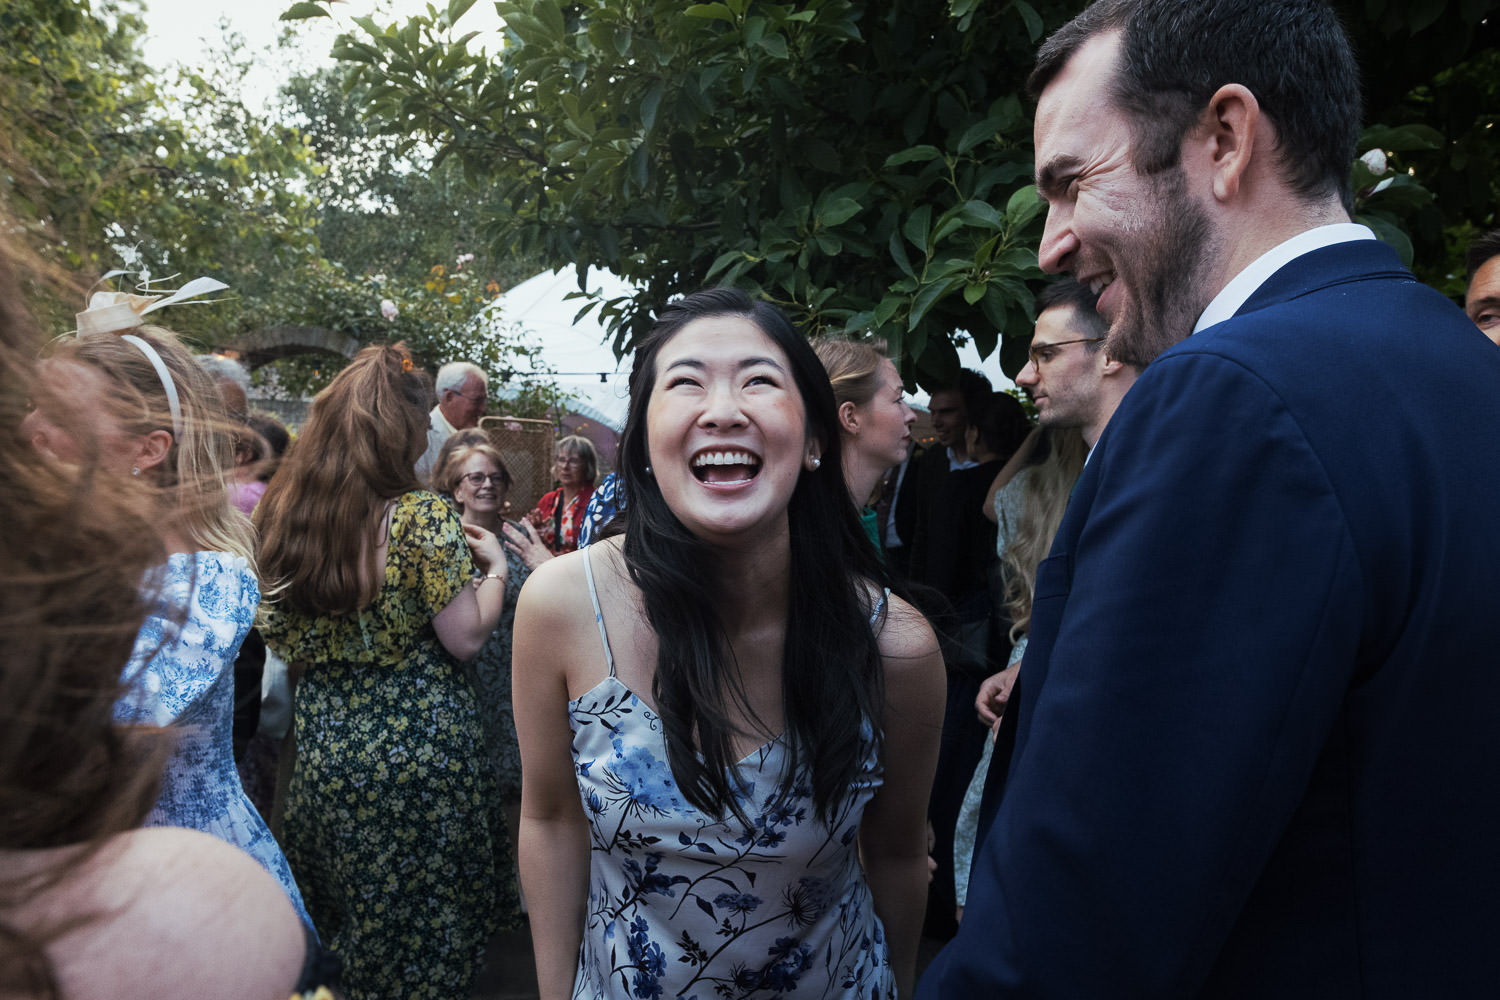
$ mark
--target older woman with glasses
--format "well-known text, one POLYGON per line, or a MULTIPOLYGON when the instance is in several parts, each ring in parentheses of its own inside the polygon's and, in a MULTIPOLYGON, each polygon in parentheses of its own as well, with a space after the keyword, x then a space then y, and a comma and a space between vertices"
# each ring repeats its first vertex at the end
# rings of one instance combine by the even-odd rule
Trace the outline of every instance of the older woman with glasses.
POLYGON ((518 554, 533 568, 555 555, 576 550, 585 510, 597 480, 598 459, 592 442, 580 435, 572 435, 558 440, 555 455, 554 476, 559 484, 558 488, 544 494, 519 529, 506 530, 507 549, 518 554))
MULTIPOLYGON (((477 655, 466 664, 466 672, 477 696, 488 752, 505 813, 505 823, 494 830, 495 868, 503 875, 497 912, 503 925, 514 925, 519 919, 518 895, 515 889, 515 844, 520 816, 521 771, 512 700, 512 634, 516 600, 531 570, 517 553, 508 550, 502 609, 498 623, 477 655)), ((499 452, 480 432, 463 432, 446 443, 434 474, 434 485, 452 497, 463 524, 499 534, 507 523, 502 518, 512 480, 499 452)))

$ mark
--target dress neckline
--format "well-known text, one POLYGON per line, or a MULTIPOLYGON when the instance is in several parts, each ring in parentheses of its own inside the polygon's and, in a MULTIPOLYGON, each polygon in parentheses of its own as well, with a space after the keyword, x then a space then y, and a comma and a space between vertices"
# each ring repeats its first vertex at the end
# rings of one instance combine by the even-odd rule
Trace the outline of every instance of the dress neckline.
MULTIPOLYGON (((582 703, 599 692, 601 688, 611 684, 639 704, 641 709, 648 719, 660 724, 662 719, 658 712, 644 699, 614 674, 608 674, 592 687, 575 698, 570 699, 568 703, 571 712, 581 707, 582 703)), ((746 766, 778 746, 782 745, 786 734, 784 730, 748 752, 734 763, 736 767, 746 766)))

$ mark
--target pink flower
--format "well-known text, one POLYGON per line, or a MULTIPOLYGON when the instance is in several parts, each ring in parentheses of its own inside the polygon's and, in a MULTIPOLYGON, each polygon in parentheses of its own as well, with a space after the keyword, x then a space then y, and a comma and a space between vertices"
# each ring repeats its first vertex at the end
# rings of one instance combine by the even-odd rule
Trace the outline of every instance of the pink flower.
POLYGON ((380 310, 382 315, 386 320, 391 321, 397 317, 398 313, 398 309, 395 303, 389 299, 383 299, 380 304, 380 310))

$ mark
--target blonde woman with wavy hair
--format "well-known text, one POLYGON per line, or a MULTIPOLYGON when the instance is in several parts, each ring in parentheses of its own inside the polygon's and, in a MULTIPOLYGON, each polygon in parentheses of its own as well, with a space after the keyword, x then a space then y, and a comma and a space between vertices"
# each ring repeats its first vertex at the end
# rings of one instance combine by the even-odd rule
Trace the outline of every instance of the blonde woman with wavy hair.
POLYGON ((365 347, 316 399, 301 433, 256 510, 262 569, 279 587, 262 632, 269 647, 288 662, 295 693, 295 755, 283 824, 287 852, 323 937, 345 963, 344 984, 351 999, 398 996, 407 999, 468 997, 488 937, 496 927, 497 871, 493 839, 496 798, 475 698, 461 663, 477 654, 500 620, 507 580, 507 562, 493 531, 463 525, 448 504, 419 484, 413 465, 425 449, 432 382, 401 345, 365 347))
POLYGON ((162 328, 131 323, 132 311, 106 311, 115 293, 101 293, 91 309, 79 315, 80 333, 54 341, 40 365, 33 408, 21 426, 39 453, 63 465, 91 467, 103 482, 143 490, 166 549, 166 562, 145 596, 151 611, 139 633, 125 675, 128 688, 114 708, 117 722, 170 727, 176 739, 148 825, 195 828, 243 848, 275 877, 305 922, 306 912, 286 860, 240 784, 232 756, 233 664, 240 645, 255 619, 260 597, 249 523, 230 503, 224 476, 231 460, 233 428, 213 381, 174 334, 162 328))

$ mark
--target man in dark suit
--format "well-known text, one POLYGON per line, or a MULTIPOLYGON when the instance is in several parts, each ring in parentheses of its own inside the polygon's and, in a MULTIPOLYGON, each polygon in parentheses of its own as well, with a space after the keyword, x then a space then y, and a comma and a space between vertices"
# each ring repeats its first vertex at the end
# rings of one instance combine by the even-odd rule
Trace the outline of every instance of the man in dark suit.
POLYGON ((1101 289, 1111 357, 1149 364, 1098 441, 1037 581, 1026 664, 1009 705, 1018 715, 1005 792, 975 863, 961 932, 928 969, 918 998, 1447 998, 1500 996, 1500 649, 1491 626, 1500 578, 1500 352, 1444 298, 1417 283, 1392 251, 1349 222, 1348 170, 1359 123, 1358 72, 1335 14, 1317 0, 1102 0, 1045 43, 1035 72, 1037 181, 1050 205, 1040 263, 1101 289))

